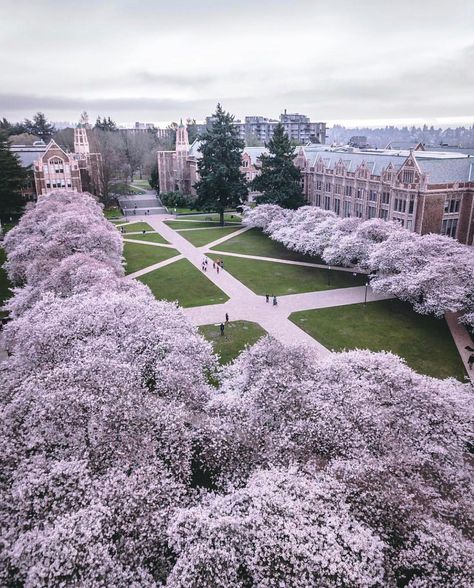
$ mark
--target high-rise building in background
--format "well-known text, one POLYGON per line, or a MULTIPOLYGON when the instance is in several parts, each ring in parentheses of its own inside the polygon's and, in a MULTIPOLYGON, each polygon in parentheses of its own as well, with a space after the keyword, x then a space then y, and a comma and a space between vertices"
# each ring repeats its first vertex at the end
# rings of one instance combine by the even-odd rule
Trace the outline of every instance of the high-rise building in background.
MULTIPOLYGON (((284 112, 280 115, 279 120, 267 118, 262 116, 246 116, 243 122, 240 120, 235 120, 234 125, 239 131, 240 137, 248 142, 255 141, 262 143, 268 142, 272 138, 275 128, 279 123, 283 124, 286 133, 291 140, 300 144, 304 144, 309 142, 317 144, 324 144, 326 140, 326 123, 322 122, 311 122, 308 116, 297 113, 287 113, 286 108, 284 112)), ((206 117, 206 122, 198 126, 199 132, 203 132, 213 123, 214 117, 206 117)))

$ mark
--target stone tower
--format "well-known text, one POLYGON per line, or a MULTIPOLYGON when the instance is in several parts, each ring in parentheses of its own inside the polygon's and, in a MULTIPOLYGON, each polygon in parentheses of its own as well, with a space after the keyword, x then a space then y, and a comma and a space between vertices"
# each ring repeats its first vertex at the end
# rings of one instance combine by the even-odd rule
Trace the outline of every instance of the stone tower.
POLYGON ((187 129, 181 118, 180 124, 176 131, 176 190, 184 194, 188 192, 186 184, 186 162, 189 150, 189 142, 187 129))
POLYGON ((90 153, 90 148, 88 139, 87 134, 87 130, 90 126, 88 122, 88 116, 86 112, 82 112, 80 120, 74 131, 74 149, 75 153, 82 154, 86 154, 90 153))

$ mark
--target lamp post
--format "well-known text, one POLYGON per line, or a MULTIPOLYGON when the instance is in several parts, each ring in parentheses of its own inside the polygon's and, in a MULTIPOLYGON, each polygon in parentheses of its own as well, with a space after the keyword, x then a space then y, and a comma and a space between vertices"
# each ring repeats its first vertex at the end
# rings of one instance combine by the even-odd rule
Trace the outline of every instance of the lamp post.
POLYGON ((331 267, 332 266, 328 265, 327 281, 328 287, 330 284, 330 275, 331 267))
POLYGON ((368 292, 369 282, 366 282, 365 287, 365 291, 364 306, 368 305, 367 304, 367 296, 368 292))

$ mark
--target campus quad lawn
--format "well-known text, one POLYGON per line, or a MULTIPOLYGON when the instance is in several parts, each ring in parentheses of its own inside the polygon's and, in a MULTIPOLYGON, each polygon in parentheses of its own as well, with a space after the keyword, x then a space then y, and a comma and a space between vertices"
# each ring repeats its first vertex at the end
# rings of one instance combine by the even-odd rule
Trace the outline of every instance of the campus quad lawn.
MULTIPOLYGON (((187 215, 182 218, 197 221, 211 221, 215 223, 219 223, 220 219, 219 214, 213 213, 204 213, 200 214, 187 215)), ((241 217, 236 213, 226 213, 224 216, 224 222, 235 223, 241 223, 241 217)))
POLYGON ((189 307, 225 303, 228 299, 227 295, 218 288, 186 259, 182 259, 142 276, 138 279, 149 286, 157 299, 164 299, 172 301, 177 300, 180 305, 184 307, 189 307))
MULTIPOLYGON (((6 260, 6 255, 4 249, 0 247, 0 307, 5 303, 7 299, 11 297, 12 294, 10 290, 11 285, 7 277, 6 271, 2 267, 6 260)), ((4 311, 0 310, 0 317, 5 316, 7 313, 4 311)))
POLYGON ((154 231, 153 227, 151 227, 148 223, 144 222, 137 222, 129 224, 124 224, 123 227, 122 227, 125 233, 140 231, 144 230, 149 231, 154 231))
POLYGON ((126 274, 134 273, 139 270, 170 258, 180 254, 177 250, 170 248, 155 247, 155 246, 144 244, 128 243, 124 242, 124 255, 126 262, 126 274))
POLYGON ((122 214, 119 208, 115 206, 111 206, 113 207, 106 208, 103 212, 105 217, 109 220, 117 219, 121 219, 123 215, 122 214))
MULTIPOLYGON (((219 223, 210 221, 186 221, 172 220, 170 221, 165 221, 166 225, 175 230, 187 229, 196 228, 205 228, 220 227, 219 223)), ((223 223, 227 226, 236 227, 241 227, 240 223, 232 223, 234 224, 227 223, 223 223)))
POLYGON ((326 263, 319 257, 313 257, 295 252, 291 251, 281 244, 272 240, 259 229, 253 228, 229 240, 224 244, 217 246, 220 251, 225 251, 250 255, 275 258, 294 261, 302 261, 321 264, 326 263))
POLYGON ((212 343, 214 352, 218 354, 220 363, 225 364, 236 358, 246 345, 252 345, 268 333, 257 323, 246 321, 233 321, 225 325, 224 336, 221 336, 220 329, 220 323, 207 325, 199 327, 199 331, 208 341, 212 343))
POLYGON ((347 272, 335 270, 330 270, 330 285, 328 285, 328 270, 324 268, 315 268, 303 266, 282 264, 275 262, 232 257, 213 253, 207 255, 213 259, 219 258, 224 261, 224 268, 257 294, 263 295, 268 294, 277 296, 314 291, 320 291, 362 285, 366 282, 366 275, 353 276, 351 272, 347 272))
POLYGON ((129 237, 130 239, 144 241, 157 243, 164 244, 169 244, 169 242, 162 237, 159 233, 155 232, 151 233, 150 233, 135 235, 130 235, 129 237))
POLYGON ((205 245, 225 236, 231 234, 239 229, 239 227, 223 227, 221 228, 217 228, 205 229, 193 231, 186 231, 180 232, 180 235, 186 239, 195 246, 198 247, 205 245))
POLYGON ((289 316, 293 322, 328 348, 338 350, 360 348, 375 351, 390 351, 404 358, 409 366, 420 373, 440 378, 453 377, 463 380, 465 373, 463 365, 445 320, 415 313, 409 304, 396 300, 369 302, 365 308, 363 304, 358 304, 306 311, 296 312, 289 316))

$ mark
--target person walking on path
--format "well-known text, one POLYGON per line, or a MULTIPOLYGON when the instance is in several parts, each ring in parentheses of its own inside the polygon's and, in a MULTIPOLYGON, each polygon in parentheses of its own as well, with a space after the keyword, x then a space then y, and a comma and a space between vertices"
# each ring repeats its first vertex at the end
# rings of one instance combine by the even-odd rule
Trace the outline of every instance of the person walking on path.
POLYGON ((216 268, 216 264, 214 260, 213 262, 213 268, 215 271, 216 268))
POLYGON ((265 295, 266 299, 266 303, 269 303, 269 294, 267 294, 265 295))
POLYGON ((468 365, 470 370, 472 370, 472 367, 474 363, 474 353, 471 353, 471 354, 468 359, 468 365))
POLYGON ((221 323, 220 326, 220 330, 221 336, 224 336, 224 333, 225 327, 223 323, 221 323))
POLYGON ((277 299, 275 295, 273 295, 273 306, 277 306, 278 302, 277 304, 277 299))
POLYGON ((227 312, 225 315, 225 320, 226 324, 229 323, 229 316, 227 312))
POLYGON ((219 265, 216 266, 217 274, 219 274, 219 265))
POLYGON ((220 262, 220 266, 223 270, 224 266, 224 262, 222 259, 220 262))

